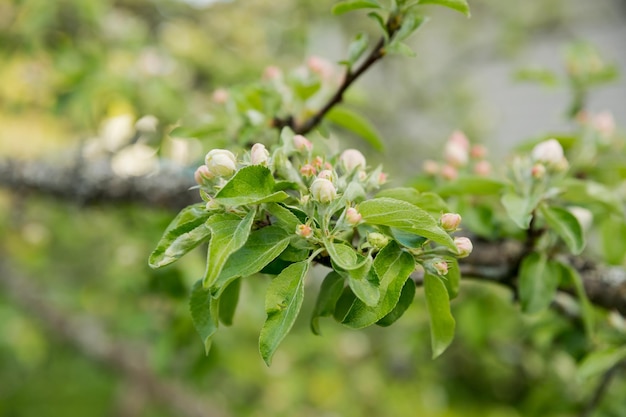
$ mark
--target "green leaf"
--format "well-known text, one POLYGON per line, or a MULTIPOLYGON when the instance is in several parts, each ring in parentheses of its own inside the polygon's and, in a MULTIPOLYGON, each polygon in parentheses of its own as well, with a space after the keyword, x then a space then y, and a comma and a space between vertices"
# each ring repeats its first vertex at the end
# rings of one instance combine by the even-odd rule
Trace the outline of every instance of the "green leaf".
POLYGON ((366 33, 358 33, 349 46, 348 55, 348 64, 350 68, 360 59, 363 54, 367 49, 369 41, 369 38, 366 33))
POLYGON ((336 106, 326 114, 326 119, 350 131, 363 138, 367 142, 376 150, 383 152, 384 146, 380 135, 374 126, 367 119, 355 112, 344 107, 338 107, 336 106))
POLYGON ((458 261, 456 258, 450 257, 446 257, 445 260, 448 265, 448 272, 445 276, 441 278, 445 285, 449 295, 450 299, 454 299, 458 295, 460 284, 461 273, 460 272, 458 261))
POLYGON ((560 279, 560 270, 554 261, 548 261, 546 254, 531 253, 523 259, 520 267, 519 278, 519 293, 522 309, 525 312, 531 314, 542 311, 548 307, 553 299, 557 289, 560 279))
POLYGON ((586 379, 606 372, 618 364, 626 359, 626 346, 619 347, 612 347, 597 351, 591 353, 583 359, 578 371, 579 377, 586 379))
POLYGON ((347 0, 339 3, 333 6, 332 11, 333 15, 338 15, 355 10, 362 9, 380 9, 381 7, 376 0, 347 0))
POLYGON ((568 247, 571 252, 575 255, 580 254, 584 248, 585 243, 583 231, 576 217, 567 210, 559 207, 551 207, 546 205, 542 205, 540 210, 545 219, 548 226, 561 237, 568 247))
POLYGON ((388 27, 387 29, 386 23, 382 16, 378 13, 374 12, 370 12, 367 16, 372 19, 377 23, 379 27, 382 31, 386 44, 389 40, 388 27))
POLYGON ((408 202, 414 205, 419 205, 418 203, 420 200, 420 192, 414 188, 408 187, 397 187, 383 190, 376 194, 376 198, 380 198, 385 197, 408 202))
POLYGON ((607 209, 620 216, 624 217, 622 204, 616 192, 602 184, 588 180, 583 180, 570 178, 564 181, 562 185, 564 192, 561 196, 564 200, 573 203, 592 204, 594 203, 603 205, 607 209))
POLYGON ((229 257, 219 275, 211 287, 211 291, 214 297, 219 297, 222 291, 227 284, 238 277, 246 277, 251 275, 260 271, 283 252, 288 246, 291 236, 278 226, 269 226, 252 232, 243 246, 229 257))
POLYGON ((415 262, 412 256, 408 253, 404 251, 394 242, 390 242, 386 247, 381 250, 374 260, 373 267, 380 282, 378 287, 380 294, 378 302, 373 305, 369 305, 359 299, 355 300, 343 320, 343 324, 353 328, 362 328, 375 323, 387 315, 394 309, 398 302, 403 288, 412 271, 415 269, 415 262))
POLYGON ((427 4, 431 4, 440 5, 463 13, 466 17, 470 17, 470 12, 469 5, 467 0, 420 0, 419 5, 427 4))
POLYGON ((506 185, 505 183, 494 179, 477 176, 467 176, 444 184, 435 191, 439 194, 444 197, 460 195, 499 195, 506 185))
POLYGON ((383 225, 396 228, 422 236, 447 247, 456 253, 457 249, 452 239, 447 232, 441 228, 436 220, 425 211, 407 202, 386 197, 384 198, 378 198, 362 202, 358 206, 358 210, 365 222, 376 225, 383 225))
POLYGON ((266 208, 267 210, 276 220, 275 224, 283 228, 286 232, 291 233, 295 233, 296 229, 298 225, 302 224, 298 218, 292 211, 285 207, 279 204, 273 203, 269 203, 266 208))
POLYGON ((608 263, 615 265, 623 265, 624 259, 626 256, 626 239, 623 238, 626 236, 626 222, 620 217, 610 215, 605 219, 601 225, 602 253, 608 263))
POLYGON ((219 298, 219 319, 224 325, 228 326, 232 325, 233 319, 236 309, 238 303, 241 284, 241 279, 235 279, 226 286, 222 294, 219 298))
POLYGON ((232 214, 218 214, 211 217, 207 222, 207 226, 211 229, 212 235, 208 250, 207 261, 207 267, 204 279, 204 287, 208 288, 213 285, 220 274, 226 262, 230 256, 244 245, 249 236, 255 213, 251 210, 244 219, 232 214))
POLYGON ((337 271, 342 275, 347 276, 349 285, 356 297, 368 306, 372 306, 376 305, 380 298, 379 281, 378 277, 372 267, 372 258, 369 256, 364 258, 360 267, 349 271, 337 271))
POLYGON ((450 311, 450 302, 447 289, 439 277, 426 272, 424 275, 424 289, 426 298, 426 302, 430 320, 431 343, 433 354, 433 359, 440 355, 445 351, 452 341, 454 337, 455 327, 455 321, 450 311))
POLYGON ((210 230, 205 224, 206 220, 213 214, 205 209, 205 204, 201 203, 189 206, 180 211, 168 226, 156 247, 149 257, 149 266, 153 268, 159 268, 165 266, 174 262, 210 237, 210 230))
POLYGON ((389 230, 393 238, 401 245, 408 248, 413 249, 419 249, 428 241, 425 237, 417 235, 413 233, 391 227, 389 230))
POLYGON ((404 40, 411 36, 415 31, 429 20, 424 16, 419 15, 411 13, 407 13, 409 14, 405 14, 400 27, 393 38, 392 43, 387 46, 391 46, 404 40))
POLYGON ((587 335, 591 340, 594 330, 594 312, 593 307, 587 296, 582 279, 578 271, 571 266, 561 262, 557 262, 558 267, 561 269, 561 276, 572 284, 579 299, 581 306, 581 314, 587 335))
POLYGON ((194 285, 191 294, 189 306, 194 326, 201 337, 207 356, 210 350, 212 337, 218 329, 218 300, 211 297, 211 293, 203 288, 202 280, 198 280, 194 285))
POLYGON ((319 322, 319 318, 333 315, 338 300, 343 292, 345 279, 335 271, 331 271, 325 278, 320 288, 312 315, 310 326, 313 333, 317 335, 320 335, 319 322))
POLYGON ((502 196, 501 201, 509 216, 518 227, 525 230, 529 228, 532 217, 532 213, 535 207, 527 200, 513 193, 507 193, 502 196))
POLYGON ((399 300, 393 310, 388 314, 375 323, 382 327, 387 327, 391 325, 397 321, 406 311, 414 301, 416 290, 415 282, 409 278, 405 283, 402 289, 399 300))
POLYGON ((215 200, 224 205, 229 206, 237 206, 251 204, 257 204, 271 202, 279 202, 285 200, 289 196, 283 191, 274 192, 275 182, 271 172, 268 168, 260 165, 252 165, 240 169, 215 196, 215 200))
POLYGON ((553 71, 546 68, 523 68, 516 71, 514 75, 516 80, 520 81, 536 83, 548 87, 553 87, 559 85, 559 78, 557 74, 553 71))
POLYGON ((260 334, 259 343, 259 350, 268 367, 271 363, 272 357, 280 343, 291 329, 300 311, 304 297, 304 279, 309 267, 309 262, 305 261, 290 265, 272 280, 267 290, 265 304, 267 317, 260 334))
POLYGON ((417 56, 414 50, 409 46, 405 43, 398 41, 393 41, 385 47, 385 53, 390 54, 398 54, 410 58, 417 56))
POLYGON ((169 134, 170 137, 189 138, 194 138, 203 139, 213 134, 221 132, 225 130, 225 126, 217 124, 195 127, 179 126, 173 129, 169 134))
POLYGON ((338 267, 345 270, 353 270, 362 267, 368 259, 366 258, 359 259, 359 256, 351 245, 329 242, 324 242, 324 245, 330 256, 334 264, 338 267))

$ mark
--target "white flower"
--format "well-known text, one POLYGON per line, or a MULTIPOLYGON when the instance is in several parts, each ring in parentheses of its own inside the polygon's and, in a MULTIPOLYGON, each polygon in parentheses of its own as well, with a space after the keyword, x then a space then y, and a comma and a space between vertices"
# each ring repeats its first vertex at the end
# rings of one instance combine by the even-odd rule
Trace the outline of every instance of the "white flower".
POLYGON ((318 178, 310 185, 310 190, 313 198, 320 202, 324 203, 328 203, 336 198, 337 194, 336 190, 332 182, 327 179, 322 178, 318 178))
POLYGON ((532 160, 535 162, 540 162, 550 166, 557 166, 563 162, 564 158, 564 152, 562 147, 560 143, 555 139, 549 139, 538 144, 534 147, 531 153, 532 160))
POLYGON ((355 168, 360 167, 365 170, 366 166, 366 160, 362 153, 355 149, 347 149, 342 153, 340 157, 340 161, 348 172, 352 172, 355 168))
POLYGON ((236 159, 233 153, 227 150, 221 149, 215 149, 206 154, 205 163, 211 173, 215 176, 226 177, 232 175, 232 173, 236 171, 236 159))
POLYGON ((254 165, 267 165, 269 158, 269 153, 265 146, 261 143, 257 143, 252 146, 251 151, 251 163, 254 165))

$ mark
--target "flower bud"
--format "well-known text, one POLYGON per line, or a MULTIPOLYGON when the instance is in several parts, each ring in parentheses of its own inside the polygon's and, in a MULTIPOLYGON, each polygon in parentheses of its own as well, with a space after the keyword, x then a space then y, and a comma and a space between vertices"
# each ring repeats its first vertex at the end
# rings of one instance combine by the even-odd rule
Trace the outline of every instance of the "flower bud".
POLYGON ((311 193, 314 199, 322 203, 328 203, 335 199, 337 195, 336 189, 335 188, 331 181, 321 178, 317 178, 312 184, 310 188, 311 193))
POLYGON ((468 151, 470 147, 470 145, 469 141, 467 137, 462 131, 458 130, 455 130, 448 139, 448 143, 451 143, 458 146, 466 151, 468 151))
POLYGON ((456 168, 450 165, 445 165, 441 170, 441 175, 444 179, 449 180, 455 180, 458 176, 458 172, 456 168))
POLYGON ((556 166, 561 163, 564 158, 564 152, 562 147, 560 143, 555 139, 549 139, 538 144, 532 149, 531 156, 533 161, 543 163, 549 166, 556 166))
POLYGON ((468 162, 469 157, 467 149, 458 142, 448 141, 445 146, 444 151, 444 157, 447 162, 454 167, 458 167, 466 165, 468 162))
POLYGON ((206 155, 205 160, 206 165, 211 173, 215 176, 225 177, 232 175, 232 173, 236 171, 236 159, 233 153, 227 150, 221 149, 213 149, 206 155))
POLYGON ((457 237, 453 239, 457 249, 457 258, 463 258, 469 256, 473 249, 472 243, 470 239, 466 237, 457 237))
POLYGON ((325 169, 325 170, 320 171, 317 177, 320 178, 326 179, 332 182, 333 180, 334 182, 334 175, 333 171, 325 169))
POLYGON ((281 69, 275 66, 269 66, 265 68, 263 75, 263 79, 270 80, 278 79, 282 76, 282 72, 281 69))
POLYGON ((428 175, 433 176, 439 173, 440 168, 438 163, 436 161, 430 160, 425 160, 422 167, 423 171, 428 175))
POLYGON ((491 171, 491 164, 487 161, 485 160, 481 160, 476 163, 474 167, 474 173, 479 176, 486 176, 490 175, 491 171))
POLYGON ((388 237, 380 233, 374 232, 367 234, 367 240, 370 245, 374 248, 380 250, 385 247, 388 243, 389 241, 388 237))
POLYGON ((313 165, 309 164, 304 164, 300 169, 300 173, 305 176, 308 177, 314 176, 316 173, 316 169, 313 165))
POLYGON ((445 231, 452 232, 456 230, 459 226, 462 220, 461 216, 456 213, 444 213, 440 218, 440 222, 441 226, 445 231))
POLYGON ((358 224, 362 219, 362 215, 358 212, 356 208, 350 207, 346 210, 346 213, 345 217, 349 224, 354 225, 358 224))
POLYGON ((473 146, 472 145, 470 152, 471 157, 475 159, 482 159, 486 157, 488 152, 487 153, 487 149, 484 145, 478 144, 473 146))
POLYGON ((311 237, 313 232, 311 227, 308 225, 303 224, 299 224, 296 228, 296 234, 304 238, 308 238, 311 237))
POLYGON ((313 146, 311 142, 303 136, 301 135, 296 135, 293 137, 294 147, 299 151, 311 151, 313 146))
POLYGON ((264 145, 260 143, 257 143, 252 146, 251 151, 251 163, 254 165, 267 165, 269 158, 269 153, 264 145))
POLYGON ((196 170, 194 174, 194 178, 197 184, 202 185, 204 185, 211 181, 214 177, 215 176, 211 173, 206 165, 200 165, 196 170))
POLYGON ((365 170, 366 166, 366 160, 362 153, 355 149, 346 149, 340 156, 340 161, 348 173, 359 167, 365 170))
POLYGON ((615 122, 612 113, 607 111, 603 111, 595 115, 592 120, 592 125, 602 136, 607 137, 611 137, 615 130, 615 122))
POLYGON ((448 272, 448 265, 446 261, 441 259, 437 259, 433 261, 432 265, 439 275, 446 275, 448 272))
POLYGON ((213 92, 212 97, 213 102, 217 103, 218 104, 223 104, 227 102, 229 97, 229 95, 228 91, 222 88, 219 88, 213 92))
POLYGON ((316 156, 312 162, 311 164, 318 169, 321 169, 324 164, 324 160, 319 156, 316 156))
POLYGON ((363 182, 367 179, 367 175, 366 171, 362 170, 361 169, 358 173, 358 177, 359 181, 363 182))
POLYGON ((378 185, 382 185, 386 183, 388 178, 387 174, 383 172, 380 172, 378 176, 378 185))
POLYGON ((544 177, 546 173, 546 169, 544 165, 540 163, 536 163, 531 169, 531 173, 532 177, 536 179, 540 179, 544 177))
POLYGON ((317 56, 310 56, 307 60, 307 66, 311 72, 315 73, 319 75, 323 78, 330 78, 333 74, 334 70, 331 63, 325 59, 317 56))

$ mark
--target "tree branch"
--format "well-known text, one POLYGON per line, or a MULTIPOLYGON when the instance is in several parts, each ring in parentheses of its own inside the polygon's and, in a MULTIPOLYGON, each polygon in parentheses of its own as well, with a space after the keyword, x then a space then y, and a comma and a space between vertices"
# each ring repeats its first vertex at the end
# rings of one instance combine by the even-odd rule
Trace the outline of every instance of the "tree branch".
POLYGON ((147 348, 139 349, 130 346, 119 340, 114 340, 95 320, 87 318, 82 314, 80 318, 64 312, 40 296, 43 293, 33 286, 34 280, 19 275, 4 262, 0 262, 0 287, 10 300, 27 313, 35 316, 52 337, 57 337, 70 344, 83 354, 101 364, 108 369, 114 369, 128 379, 134 388, 140 391, 142 395, 169 408, 178 415, 192 417, 227 417, 226 412, 197 395, 188 387, 170 378, 166 380, 159 377, 148 365, 145 355, 147 348))
POLYGON ((591 417, 593 413, 597 408, 600 404, 609 387, 610 383, 613 378, 617 373, 626 363, 623 361, 616 364, 603 374, 601 379, 596 388, 590 400, 586 405, 579 415, 579 417, 591 417))

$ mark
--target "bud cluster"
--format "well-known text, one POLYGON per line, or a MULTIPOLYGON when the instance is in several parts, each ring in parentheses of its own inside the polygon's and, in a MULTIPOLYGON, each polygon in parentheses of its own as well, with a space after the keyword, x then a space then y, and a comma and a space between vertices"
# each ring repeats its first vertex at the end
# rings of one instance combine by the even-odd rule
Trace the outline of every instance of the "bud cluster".
POLYGON ((488 153, 486 147, 480 144, 472 145, 465 134, 459 130, 453 132, 444 145, 443 158, 443 163, 431 160, 424 161, 422 169, 426 175, 433 177, 438 177, 449 181, 457 179, 461 173, 472 173, 479 176, 490 176, 492 169, 491 164, 485 159, 488 153))

